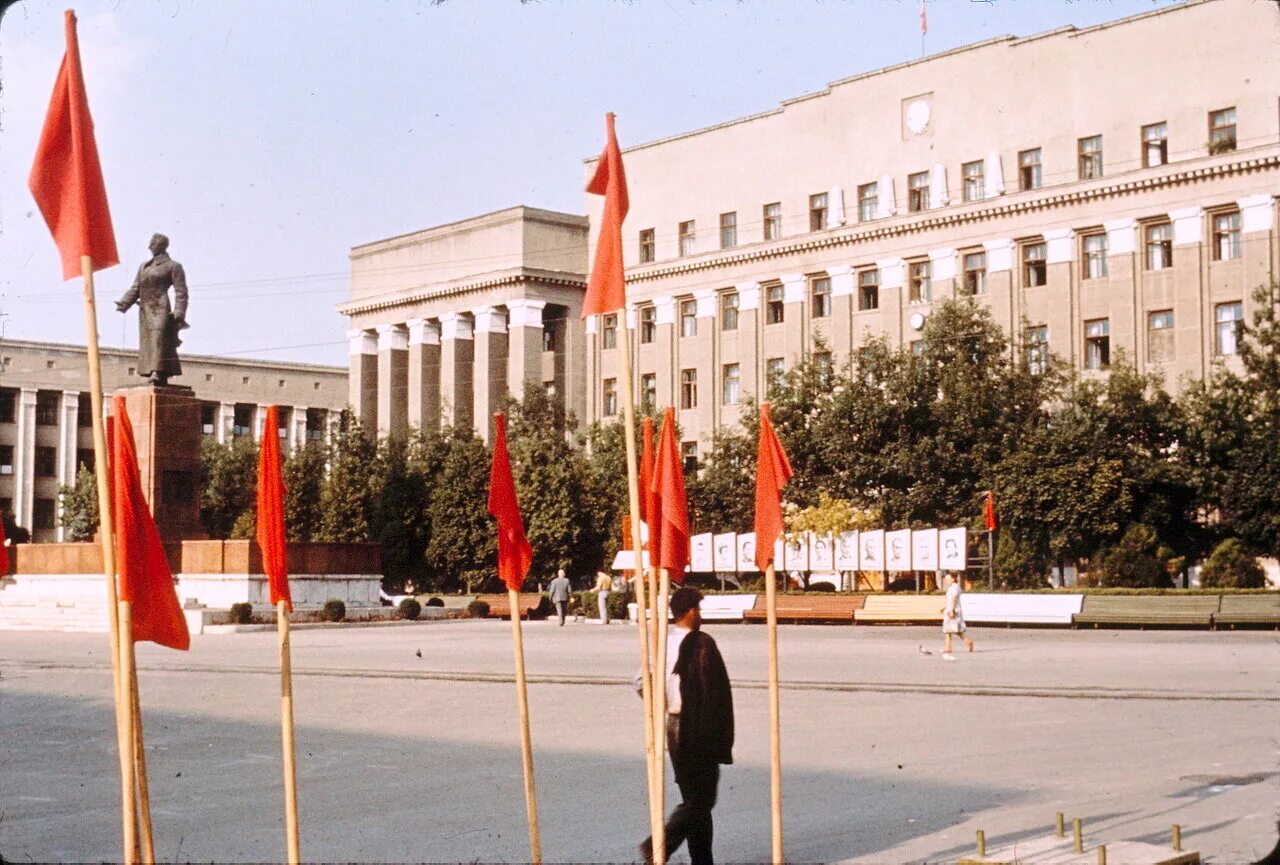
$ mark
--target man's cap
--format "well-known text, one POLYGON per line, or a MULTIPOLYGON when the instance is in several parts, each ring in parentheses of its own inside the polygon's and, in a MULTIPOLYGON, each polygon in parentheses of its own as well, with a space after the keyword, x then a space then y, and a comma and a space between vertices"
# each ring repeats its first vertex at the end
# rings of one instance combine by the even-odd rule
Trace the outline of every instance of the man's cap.
POLYGON ((669 601, 669 608, 674 619, 678 620, 688 611, 698 607, 704 596, 700 591, 691 587, 682 587, 672 594, 669 601))

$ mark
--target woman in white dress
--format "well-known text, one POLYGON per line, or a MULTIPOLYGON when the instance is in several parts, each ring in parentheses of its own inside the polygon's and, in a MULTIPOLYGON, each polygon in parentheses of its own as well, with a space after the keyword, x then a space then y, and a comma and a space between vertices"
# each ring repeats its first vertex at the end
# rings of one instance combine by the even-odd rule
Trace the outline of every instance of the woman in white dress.
POLYGON ((967 636, 961 604, 961 586, 956 574, 952 573, 946 577, 946 589, 945 602, 942 610, 944 639, 943 660, 954 661, 955 657, 952 651, 952 643, 953 635, 958 635, 965 643, 969 652, 974 651, 974 641, 967 636))

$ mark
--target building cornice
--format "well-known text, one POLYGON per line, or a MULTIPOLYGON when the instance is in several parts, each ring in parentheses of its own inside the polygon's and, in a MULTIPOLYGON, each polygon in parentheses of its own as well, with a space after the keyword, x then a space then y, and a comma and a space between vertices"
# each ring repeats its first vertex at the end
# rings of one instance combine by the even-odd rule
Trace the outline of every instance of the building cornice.
MULTIPOLYGON (((303 372, 311 374, 337 375, 345 378, 348 373, 347 367, 300 362, 195 354, 183 352, 180 360, 194 363, 245 368, 271 369, 286 372, 303 372)), ((38 352, 59 352, 85 357, 87 362, 87 349, 81 345, 5 338, 0 341, 0 354, 7 350, 38 352)), ((124 361, 137 358, 137 349, 102 346, 99 351, 102 356, 124 361)))
POLYGON ((1280 153, 1173 171, 1119 182, 1101 183, 1082 189, 1066 189, 1017 201, 999 200, 973 203, 941 213, 927 211, 914 218, 893 217, 876 227, 825 232, 820 235, 762 244, 730 254, 629 268, 626 276, 628 283, 647 283, 670 277, 842 247, 978 222, 1072 206, 1102 199, 1120 197, 1162 188, 1202 182, 1224 177, 1280 169, 1280 153))
POLYGON ((337 312, 349 316, 379 311, 424 301, 456 296, 503 287, 533 283, 575 289, 585 289, 587 281, 585 275, 573 274, 561 271, 545 271, 523 267, 519 272, 499 274, 479 279, 461 280, 454 284, 422 286, 405 290, 399 290, 369 298, 345 302, 337 306, 337 312))

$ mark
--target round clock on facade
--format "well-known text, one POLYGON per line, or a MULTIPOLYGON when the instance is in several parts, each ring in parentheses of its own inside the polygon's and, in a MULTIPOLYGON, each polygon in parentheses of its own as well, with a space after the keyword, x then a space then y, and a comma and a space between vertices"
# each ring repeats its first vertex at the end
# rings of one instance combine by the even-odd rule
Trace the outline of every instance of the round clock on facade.
POLYGON ((927 128, 931 114, 931 109, 928 101, 922 99, 911 102, 906 108, 906 120, 908 128, 913 134, 920 134, 927 128))
POLYGON ((924 314, 920 312, 917 312, 912 314, 909 320, 910 325, 914 330, 918 331, 922 329, 925 323, 926 318, 924 314))

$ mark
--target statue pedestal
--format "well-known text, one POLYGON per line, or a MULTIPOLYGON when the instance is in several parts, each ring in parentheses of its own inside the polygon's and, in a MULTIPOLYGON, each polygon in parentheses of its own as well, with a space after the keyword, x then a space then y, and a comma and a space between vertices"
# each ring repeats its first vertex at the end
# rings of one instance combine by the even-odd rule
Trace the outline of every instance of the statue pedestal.
POLYGON ((117 394, 124 397, 135 438, 142 490, 151 509, 161 537, 166 542, 207 538, 200 521, 201 441, 200 404, 191 388, 171 385, 162 386, 147 385, 119 390, 117 394))

